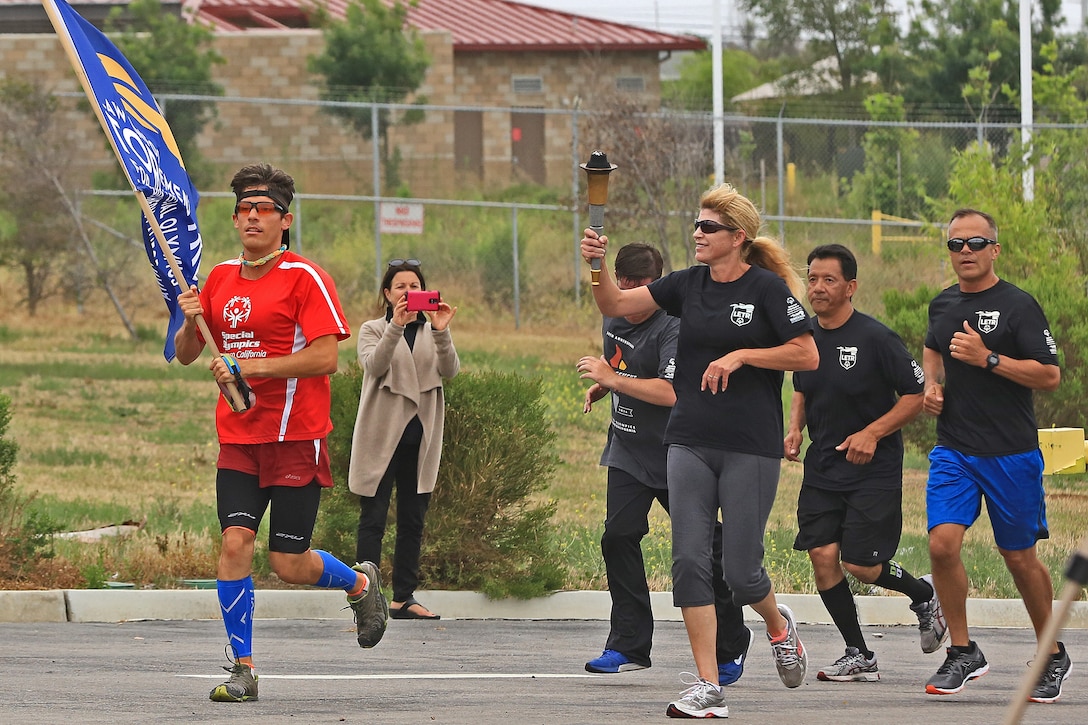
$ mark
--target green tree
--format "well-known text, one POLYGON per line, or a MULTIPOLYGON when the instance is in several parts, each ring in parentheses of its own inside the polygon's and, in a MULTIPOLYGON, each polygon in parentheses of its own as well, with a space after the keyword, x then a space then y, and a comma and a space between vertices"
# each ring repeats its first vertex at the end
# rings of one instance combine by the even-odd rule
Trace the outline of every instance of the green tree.
MULTIPOLYGON (((397 0, 390 7, 380 0, 350 0, 343 21, 334 21, 324 12, 317 19, 323 27, 325 46, 322 52, 309 58, 309 71, 324 77, 320 95, 323 100, 360 103, 399 103, 418 88, 430 63, 422 40, 406 26, 407 5, 397 0)), ((372 134, 372 117, 370 108, 331 107, 327 111, 344 121, 369 141, 372 134)), ((393 119, 389 109, 380 109, 378 113, 378 131, 387 165, 392 154, 388 146, 387 130, 393 119)), ((406 113, 400 120, 405 123, 415 120, 415 116, 406 113)), ((395 186, 394 180, 387 180, 390 186, 395 186)))
MULTIPOLYGON (((712 52, 700 51, 687 56, 680 64, 679 79, 662 82, 662 104, 670 108, 692 111, 707 111, 712 109, 713 89, 713 73, 712 52)), ((722 82, 723 94, 727 110, 731 107, 729 99, 776 77, 775 63, 761 63, 755 56, 743 50, 726 48, 722 52, 722 82)))
MULTIPOLYGON (((866 133, 862 145, 865 157, 865 167, 849 183, 848 203, 855 217, 865 218, 874 210, 902 217, 913 217, 921 210, 925 200, 925 184, 918 169, 920 137, 917 130, 901 126, 880 126, 872 126, 866 133)), ((865 99, 864 104, 873 121, 896 122, 905 120, 903 97, 886 94, 876 94, 865 99)))
MULTIPOLYGON (((978 120, 978 105, 985 100, 978 97, 971 108, 965 107, 963 89, 970 86, 971 69, 988 66, 991 88, 1019 88, 1019 0, 919 0, 916 13, 903 40, 903 50, 913 61, 903 68, 901 91, 910 107, 931 109, 944 120, 954 120, 956 116, 978 120)), ((1032 42, 1036 55, 1032 66, 1039 67, 1038 48, 1054 40, 1056 30, 1061 24, 1061 0, 1041 0, 1034 4, 1032 42)), ((1010 120, 1018 120, 1018 115, 1010 105, 993 110, 993 120, 1002 120, 1000 113, 1008 115, 1010 120)))
POLYGON ((741 0, 741 6, 765 24, 771 45, 781 48, 796 48, 799 39, 806 38, 809 52, 819 57, 834 57, 837 62, 837 71, 842 90, 848 93, 865 71, 872 69, 874 61, 872 46, 885 40, 888 33, 895 25, 889 21, 892 16, 887 0, 741 0))
MULTIPOLYGON (((1037 167, 1038 180, 1053 215, 1052 225, 1061 231, 1063 239, 1076 250, 1080 269, 1088 271, 1088 137, 1081 129, 1037 128, 1032 136, 1031 163, 1037 167)), ((1088 66, 1080 65, 1070 69, 1062 70, 1061 49, 1055 42, 1041 48, 1042 68, 1033 74, 1033 86, 1037 123, 1088 124, 1088 66)))
MULTIPOLYGON (((129 61, 153 94, 178 93, 208 96, 222 96, 223 88, 211 79, 214 66, 225 63, 225 59, 210 47, 215 38, 212 31, 196 23, 191 24, 179 17, 164 10, 160 0, 134 0, 126 6, 113 8, 107 18, 106 29, 111 32, 113 41, 129 61)), ((198 150, 196 140, 205 125, 216 116, 215 102, 187 100, 183 102, 160 103, 190 175, 199 187, 209 174, 198 150)))

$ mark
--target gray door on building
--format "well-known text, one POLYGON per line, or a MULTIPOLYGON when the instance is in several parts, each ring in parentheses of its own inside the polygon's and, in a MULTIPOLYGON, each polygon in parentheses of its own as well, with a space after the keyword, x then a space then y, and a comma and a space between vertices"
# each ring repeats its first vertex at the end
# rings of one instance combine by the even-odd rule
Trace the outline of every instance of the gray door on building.
POLYGON ((520 111, 512 111, 511 116, 511 157, 514 181, 528 181, 540 184, 546 184, 546 171, 544 154, 545 144, 545 114, 520 111))
POLYGON ((483 113, 479 111, 454 111, 454 140, 455 170, 459 173, 470 174, 478 180, 483 180, 483 113))

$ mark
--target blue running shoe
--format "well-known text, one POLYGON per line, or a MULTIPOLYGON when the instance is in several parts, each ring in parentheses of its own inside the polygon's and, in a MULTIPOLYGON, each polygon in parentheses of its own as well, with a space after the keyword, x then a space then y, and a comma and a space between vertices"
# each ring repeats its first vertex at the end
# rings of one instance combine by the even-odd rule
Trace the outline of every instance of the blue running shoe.
POLYGON ((588 672, 609 674, 644 669, 649 665, 643 665, 633 662, 623 654, 617 651, 609 649, 605 649, 599 657, 586 663, 585 668, 588 672))
POLYGON ((718 669, 720 686, 726 686, 735 683, 743 674, 745 660, 754 638, 754 634, 751 629, 748 629, 749 635, 749 641, 744 651, 736 658, 727 662, 719 664, 718 669))

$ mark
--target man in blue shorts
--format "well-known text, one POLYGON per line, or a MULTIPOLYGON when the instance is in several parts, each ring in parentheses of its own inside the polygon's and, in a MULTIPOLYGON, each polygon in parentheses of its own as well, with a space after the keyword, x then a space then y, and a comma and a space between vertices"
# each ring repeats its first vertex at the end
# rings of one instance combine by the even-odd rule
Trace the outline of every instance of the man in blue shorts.
POLYGON ((806 425, 812 442, 804 455, 804 476, 797 503, 798 531, 793 548, 809 553, 818 593, 844 640, 845 654, 817 673, 818 680, 840 682, 880 680, 876 656, 865 643, 854 599, 843 568, 860 581, 906 594, 918 619, 923 653, 937 651, 946 633, 940 605, 928 577, 915 578, 892 558, 898 549, 902 527, 902 482, 903 444, 900 429, 921 412, 924 389, 923 371, 893 330, 853 307, 852 298, 857 289, 857 260, 851 251, 840 243, 815 247, 809 255, 807 296, 815 316, 814 335, 820 358, 818 370, 793 373, 794 391, 784 447, 784 457, 797 462, 806 425))
MULTIPOLYGON (((648 512, 656 499, 666 512, 670 511, 666 477, 667 447, 663 442, 664 431, 676 397, 672 385, 680 320, 659 309, 647 315, 603 319, 604 356, 583 356, 577 366, 582 378, 595 381, 585 392, 584 412, 589 413, 593 404, 611 392, 611 423, 600 463, 608 468, 605 531, 600 541, 612 603, 610 631, 602 655, 587 662, 584 669, 596 673, 615 673, 649 668, 654 624, 640 541, 648 532, 648 512)), ((718 685, 730 685, 740 678, 754 633, 744 625, 742 608, 733 603, 731 591, 723 578, 721 568, 721 524, 714 535, 714 595, 717 623, 718 685)), ((624 290, 642 286, 662 276, 663 261, 659 251, 649 244, 637 243, 624 245, 617 254, 614 269, 618 285, 624 290)))
MULTIPOLYGON (((981 501, 985 499, 995 541, 1021 597, 1039 639, 1052 612, 1053 588, 1050 572, 1037 556, 1036 541, 1049 537, 1042 480, 1043 464, 1033 406, 1033 390, 1055 391, 1060 381, 1056 344, 1041 307, 1032 296, 997 276, 993 265, 1000 252, 995 220, 988 214, 972 209, 959 209, 950 218, 947 247, 958 282, 940 293, 930 304, 923 363, 927 383, 923 406, 926 412, 937 417, 937 444, 930 455, 927 507, 933 582, 941 601, 951 640, 946 660, 926 685, 927 694, 952 694, 961 691, 967 682, 985 674, 990 668, 979 646, 969 638, 966 611, 968 580, 961 554, 964 535, 980 514, 981 501)), ((1070 674, 1070 660, 1061 642, 1055 642, 1047 666, 1029 699, 1035 702, 1053 702, 1060 697, 1063 682, 1070 674)))

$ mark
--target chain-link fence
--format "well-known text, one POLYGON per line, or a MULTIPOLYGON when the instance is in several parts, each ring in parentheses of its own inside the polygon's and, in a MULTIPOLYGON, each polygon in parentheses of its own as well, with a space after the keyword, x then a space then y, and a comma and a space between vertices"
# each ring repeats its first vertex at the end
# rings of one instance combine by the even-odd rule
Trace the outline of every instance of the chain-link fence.
MULTIPOLYGON (((548 263, 565 268, 573 297, 583 294, 578 243, 585 222, 585 174, 579 167, 594 149, 604 150, 619 167, 612 180, 606 231, 621 229, 624 242, 638 237, 663 246, 671 269, 691 264, 690 224, 700 193, 713 184, 712 114, 683 112, 647 112, 625 97, 596 99, 596 109, 576 101, 565 109, 473 107, 323 102, 315 99, 225 98, 165 94, 159 101, 166 108, 196 100, 214 100, 220 118, 203 131, 197 143, 204 160, 217 168, 216 178, 226 179, 239 166, 259 158, 290 170, 299 182, 296 240, 309 246, 307 206, 312 199, 373 206, 372 239, 359 242, 374 247, 373 268, 379 276, 383 245, 381 204, 474 208, 506 216, 515 314, 519 312, 522 286, 519 213, 565 215, 569 241, 548 263), (372 116, 371 138, 362 138, 330 112, 335 108, 372 116)), ((929 218, 928 200, 946 196, 953 154, 978 141, 987 144, 997 156, 1018 152, 1022 129, 1014 124, 910 123, 798 118, 724 116, 725 177, 763 209, 768 233, 797 248, 835 240, 878 255, 901 243, 938 239, 943 220, 929 218)), ((1038 125, 1061 133, 1084 134, 1087 125, 1038 125)))

